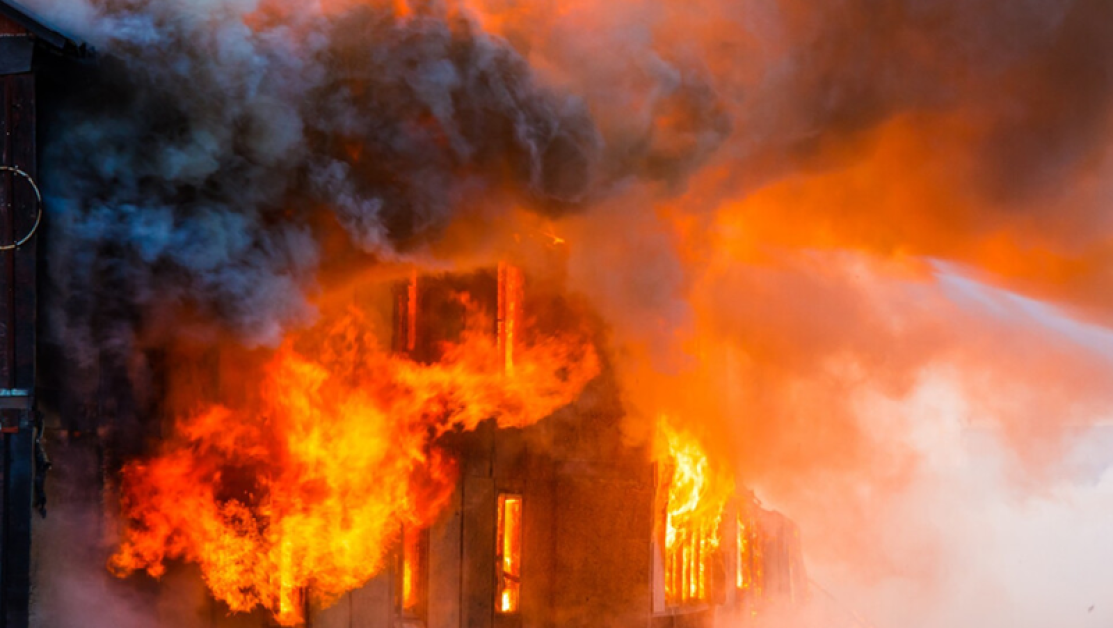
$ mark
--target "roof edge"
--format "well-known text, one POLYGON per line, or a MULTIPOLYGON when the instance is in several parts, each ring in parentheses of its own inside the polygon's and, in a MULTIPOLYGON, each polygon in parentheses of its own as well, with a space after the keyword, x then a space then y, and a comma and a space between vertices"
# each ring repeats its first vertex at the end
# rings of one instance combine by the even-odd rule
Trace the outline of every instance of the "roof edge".
POLYGON ((67 37, 56 30, 46 25, 24 8, 9 0, 0 0, 0 14, 23 27, 44 44, 65 55, 80 58, 87 58, 95 55, 95 49, 82 42, 67 37))

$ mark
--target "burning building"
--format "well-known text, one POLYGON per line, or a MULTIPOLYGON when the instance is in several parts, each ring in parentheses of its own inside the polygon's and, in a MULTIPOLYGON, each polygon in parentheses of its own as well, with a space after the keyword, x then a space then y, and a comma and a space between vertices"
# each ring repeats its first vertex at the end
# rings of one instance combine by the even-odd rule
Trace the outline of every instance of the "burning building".
POLYGON ((1113 5, 1101 0, 1005 1, 630 0, 23 0, 40 18, 4 5, 7 149, 0 180, 5 195, 5 340, 3 590, 8 625, 66 626, 454 625, 699 625, 779 620, 776 607, 808 597, 797 527, 750 498, 746 486, 801 525, 813 575, 891 626, 1108 624, 1113 616, 1099 603, 1113 578, 1101 515, 1111 510, 1107 464, 1086 462, 1101 484, 1086 487, 1064 458, 1076 426, 1108 420, 1113 403, 1110 349, 1108 185, 1113 5), (988 456, 963 442, 964 425, 998 427, 988 456), (1074 551, 1029 552, 1039 538, 1066 538, 1074 551), (98 64, 78 68, 83 48, 63 31, 97 46, 98 64), (1047 574, 1065 574, 1053 605, 1045 602, 1047 574))
POLYGON ((804 606, 813 587, 801 559, 801 530, 807 531, 810 571, 893 626, 1108 626, 1112 558, 1105 520, 1113 505, 1108 456, 1069 448, 1112 414, 1108 191, 1113 3, 1104 0, 1034 1, 631 0, 23 0, 34 12, 0 1, 0 121, 0 352, 3 507, 0 528, 0 628, 40 628, 665 626, 780 625, 780 609, 804 606), (970 425, 993 425, 987 450, 963 441, 970 425), (801 524, 765 508, 746 487, 801 524))
MULTIPOLYGON (((166 428, 170 442, 149 459, 124 466, 122 486, 106 477, 107 490, 122 492, 125 532, 110 567, 123 577, 144 570, 165 582, 154 596, 194 600, 186 606, 171 605, 159 621, 166 625, 239 626, 268 624, 327 626, 538 626, 551 625, 708 626, 757 616, 768 604, 802 603, 809 592, 796 527, 777 513, 767 511, 711 464, 696 440, 663 418, 654 445, 632 446, 622 432, 623 413, 612 377, 576 329, 584 314, 543 285, 532 285, 519 269, 505 263, 496 270, 447 275, 414 275, 392 287, 358 291, 358 310, 366 312, 372 299, 391 312, 381 357, 395 371, 409 364, 418 380, 435 379, 446 366, 454 382, 416 383, 425 418, 384 444, 356 441, 348 445, 369 456, 408 454, 402 469, 351 453, 324 435, 292 431, 322 447, 298 474, 318 474, 315 464, 337 464, 336 475, 285 480, 295 486, 276 487, 265 477, 282 472, 256 456, 298 456, 283 444, 274 450, 260 434, 246 433, 252 445, 204 443, 244 438, 213 422, 236 418, 242 362, 233 349, 173 360, 180 370, 186 360, 199 361, 198 373, 188 379, 189 393, 220 401, 186 424, 166 428), (389 503, 333 504, 330 492, 343 491, 348 499, 385 500, 378 484, 377 472, 408 494, 394 511, 389 503), (520 386, 530 395, 558 395, 535 410, 522 408, 523 400, 498 388, 520 386), (210 593, 194 588, 175 560, 198 561, 210 593), (444 392, 461 378, 496 378, 466 391, 444 392), (538 352, 551 338, 570 343, 570 354, 538 352), (481 352, 486 362, 479 367, 459 352, 481 352), (538 370, 556 367, 556 378, 535 380, 538 370), (493 405, 481 398, 489 393, 500 397, 493 405)), ((347 320, 309 343, 320 354, 349 351, 369 362, 369 340, 347 320)), ((281 379, 278 385, 330 388, 301 364, 298 381, 281 379)), ((352 432, 341 417, 318 426, 347 438, 352 432)), ((361 415, 357 400, 345 399, 341 411, 361 415)), ((327 378, 362 376, 337 370, 333 361, 327 378)), ((327 401, 294 400, 295 412, 315 412, 302 404, 327 401)), ((274 429, 282 419, 272 415, 264 424, 274 429)))
MULTIPOLYGON (((716 616, 726 619, 756 613, 765 597, 802 602, 808 590, 796 528, 778 514, 763 510, 753 498, 734 494, 731 479, 716 476, 698 442, 662 421, 655 447, 631 447, 622 434, 622 409, 605 371, 571 406, 524 428, 499 429, 492 420, 473 433, 457 435, 451 448, 462 469, 448 514, 432 525, 421 549, 411 552, 405 532, 394 579, 395 601, 408 599, 409 573, 434 574, 416 583, 414 617, 431 626, 492 626, 595 625, 713 626, 716 616), (411 556, 421 567, 410 567, 411 556)), ((447 315, 443 304, 462 289, 499 313, 493 329, 507 376, 513 378, 515 346, 523 341, 532 312, 552 311, 554 304, 532 288, 519 269, 503 263, 497 271, 472 275, 461 289, 461 278, 415 277, 397 292, 396 333, 406 340, 395 342, 418 359, 437 359, 427 351, 445 341, 445 329, 462 328, 457 316, 447 315)), ((395 604, 396 617, 408 617, 405 602, 395 604)))
MULTIPOLYGON (((67 312, 89 306, 91 339, 69 328, 41 344, 36 337, 36 255, 43 254, 55 274, 72 251, 50 251, 52 234, 92 227, 67 213, 37 235, 42 206, 36 175, 34 70, 41 55, 86 61, 88 49, 2 3, 0 64, 6 73, 8 142, 3 163, 5 318, 3 595, 6 628, 53 622, 52 608, 36 607, 31 591, 51 589, 59 531, 46 527, 32 540, 31 501, 45 513, 45 499, 95 512, 91 526, 114 546, 106 568, 167 626, 359 626, 367 627, 706 626, 752 618, 773 603, 801 604, 809 591, 796 526, 735 486, 733 472, 712 464, 696 436, 663 415, 647 440, 627 433, 621 390, 602 349, 605 326, 561 285, 508 263, 473 271, 419 272, 394 259, 380 277, 348 279, 316 304, 320 316, 268 345, 242 342, 199 322, 227 314, 186 305, 172 316, 183 328, 162 330, 157 315, 129 298, 131 274, 148 252, 124 251, 135 242, 98 243, 105 260, 77 270, 97 295, 90 303, 87 285, 57 290, 51 306, 67 312), (47 481, 42 433, 50 434, 57 487, 47 481), (114 335, 136 319, 146 319, 144 333, 114 335), (95 354, 70 357, 86 340, 97 346, 95 354), (36 353, 49 372, 36 382, 36 353)), ((573 203, 583 197, 594 139, 575 107, 558 112, 543 152, 519 136, 511 156, 492 160, 552 204, 573 203), (512 156, 520 153, 538 162, 515 175, 512 156)), ((327 138, 323 127, 306 133, 347 166, 294 169, 310 189, 378 182, 397 186, 396 171, 363 163, 358 128, 347 141, 327 138)), ((230 181, 182 188, 149 174, 135 182, 140 194, 168 187, 167 212, 206 212, 230 181)), ((432 111, 402 125, 440 151, 452 142, 432 111)), ((348 73, 317 90, 357 93, 361 70, 339 50, 333 60, 348 73)), ((350 207, 313 225, 326 240, 364 219, 350 207)), ((383 219, 401 241, 414 236, 420 225, 406 213, 383 219)), ((87 150, 120 141, 96 130, 74 141, 87 150)), ((116 191, 100 191, 61 203, 111 203, 116 191)), ((257 217, 260 230, 289 219, 285 209, 257 217)), ((50 118, 48 133, 65 136, 71 121, 63 114, 50 118)), ((554 114, 546 95, 532 95, 536 117, 554 114)), ((156 124, 147 132, 180 134, 181 120, 156 124)), ((523 72, 512 58, 498 68, 499 77, 523 72)), ((236 176, 269 168, 259 155, 236 176)), ((361 256, 345 248, 330 272, 361 256)), ((188 273, 181 259, 148 262, 188 273)), ((195 260, 208 280, 221 273, 195 260)), ((454 45, 472 44, 466 27, 454 45)), ((105 176, 123 188, 118 170, 105 176)), ((274 252, 259 240, 246 247, 274 252)), ((137 98, 145 109, 162 101, 137 98)), ((503 150, 497 142, 480 153, 503 150)))

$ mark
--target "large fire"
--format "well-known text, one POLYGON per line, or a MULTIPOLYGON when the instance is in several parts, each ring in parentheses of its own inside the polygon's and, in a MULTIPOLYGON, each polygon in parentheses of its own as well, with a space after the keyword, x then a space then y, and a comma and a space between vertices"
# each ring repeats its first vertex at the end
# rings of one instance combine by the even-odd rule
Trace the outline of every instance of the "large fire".
MULTIPOLYGON (((1113 185, 1113 2, 698 0, 308 0, 26 0, 105 55, 96 72, 35 63, 41 111, 12 77, 10 130, 41 120, 43 146, 10 151, 11 164, 39 154, 45 207, 38 262, 8 264, 9 294, 36 298, 0 325, 13 356, 24 352, 43 425, 23 454, 44 492, 40 442, 62 441, 59 498, 107 482, 120 538, 108 565, 115 575, 172 579, 181 562, 198 567, 213 596, 235 612, 268 612, 288 626, 389 569, 381 615, 391 624, 427 622, 448 607, 456 624, 475 627, 469 596, 492 625, 679 625, 693 622, 674 608, 733 605, 744 610, 810 586, 795 562, 800 537, 752 500, 729 508, 740 477, 801 524, 816 578, 871 606, 893 626, 1009 625, 1000 610, 1036 625, 1113 624, 1113 611, 1090 605, 1113 588, 1113 545, 1103 524, 1113 510, 1113 462, 1100 459, 1113 413, 1113 185), (497 304, 466 318, 470 328, 443 347, 419 334, 419 273, 396 287, 394 345, 385 344, 381 312, 333 298, 348 287, 410 268, 460 274, 506 255, 530 271, 499 265, 497 304), (450 456, 444 435, 494 419, 501 426, 530 426, 576 398, 602 367, 587 334, 534 334, 522 302, 543 275, 570 309, 589 309, 608 348, 606 373, 556 428, 450 456), (429 530, 457 486, 457 466, 487 474, 441 539, 429 530), (1051 604, 1036 574, 1068 574, 1051 604), (1055 552, 1025 552, 1027 538, 1055 539, 1055 552), (445 562, 453 567, 451 596, 431 573, 445 562), (656 462, 657 499, 648 485, 647 457, 656 462), (323 322, 300 330, 316 306, 323 322), (976 598, 986 617, 968 615, 976 598)), ((38 610, 93 608, 55 573, 50 523, 35 529, 34 581, 4 567, 5 598, 35 582, 38 610)), ((14 547, 15 511, 5 509, 4 550, 14 547)), ((373 612, 348 610, 353 626, 373 612)))
POLYGON ((658 463, 665 480, 660 484, 664 489, 665 506, 664 529, 665 557, 665 594, 668 602, 678 604, 708 599, 711 575, 707 571, 707 557, 718 550, 721 536, 720 529, 724 507, 735 487, 730 475, 714 467, 697 439, 673 426, 668 417, 661 417, 658 423, 658 463))
POLYGON ((441 361, 425 365, 381 348, 363 313, 354 310, 332 322, 288 339, 266 364, 260 382, 245 382, 245 400, 232 404, 215 404, 178 419, 175 433, 151 459, 131 463, 124 469, 122 483, 123 539, 109 566, 120 577, 141 569, 158 578, 170 559, 197 562, 212 593, 236 612, 266 607, 283 626, 302 621, 307 598, 324 606, 381 571, 401 528, 428 526, 453 488, 454 465, 434 441, 449 429, 470 429, 492 417, 504 428, 534 423, 573 399, 600 368, 593 346, 578 336, 550 336, 531 345, 517 343, 512 370, 503 366, 505 351, 491 334, 480 331, 491 319, 476 315, 459 342, 445 345, 441 361))

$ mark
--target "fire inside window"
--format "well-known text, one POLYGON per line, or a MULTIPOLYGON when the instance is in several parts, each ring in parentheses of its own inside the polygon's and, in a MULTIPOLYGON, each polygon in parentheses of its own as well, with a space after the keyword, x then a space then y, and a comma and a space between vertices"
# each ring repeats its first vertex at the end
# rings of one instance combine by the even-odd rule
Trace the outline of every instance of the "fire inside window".
POLYGON ((497 543, 497 566, 498 586, 496 604, 497 611, 504 614, 517 613, 520 607, 521 581, 521 573, 522 499, 521 495, 500 494, 498 500, 497 543))
POLYGON ((704 604, 710 600, 711 594, 712 565, 717 556, 718 540, 715 536, 716 530, 710 529, 697 518, 675 517, 673 513, 675 504, 669 502, 669 486, 673 470, 670 465, 658 463, 658 484, 657 547, 663 549, 663 579, 664 605, 671 608, 704 604))
POLYGON ((422 619, 424 607, 428 537, 426 531, 409 525, 402 527, 401 541, 398 556, 398 568, 395 573, 395 604, 396 612, 403 617, 422 619))
POLYGON ((709 567, 712 552, 711 541, 704 532, 690 523, 684 524, 670 522, 667 526, 666 541, 665 582, 666 602, 667 606, 679 606, 708 601, 709 567))

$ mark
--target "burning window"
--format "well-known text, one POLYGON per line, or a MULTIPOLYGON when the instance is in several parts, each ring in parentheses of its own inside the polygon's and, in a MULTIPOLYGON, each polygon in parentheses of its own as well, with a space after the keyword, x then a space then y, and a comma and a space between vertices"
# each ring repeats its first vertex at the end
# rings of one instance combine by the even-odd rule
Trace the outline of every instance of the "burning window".
POLYGON ((498 582, 496 608, 499 613, 517 613, 520 607, 521 573, 522 500, 520 495, 500 494, 498 500, 497 541, 497 574, 498 582))
POLYGON ((668 447, 660 454, 656 468, 657 489, 655 535, 654 610, 702 604, 712 600, 717 575, 721 584, 723 575, 719 550, 721 516, 726 497, 733 488, 733 484, 713 472, 708 459, 694 438, 671 429, 663 419, 658 428, 662 443, 668 447))
POLYGON ((666 507, 659 509, 657 528, 658 532, 658 547, 663 549, 663 580, 664 602, 666 607, 675 607, 702 603, 709 600, 712 560, 717 554, 718 545, 717 530, 710 528, 697 519, 680 515, 671 507, 676 504, 667 498, 672 479, 676 473, 675 467, 668 465, 658 465, 658 487, 666 494, 666 507))
POLYGON ((424 619, 425 593, 427 578, 428 535, 426 530, 410 525, 403 525, 395 573, 395 611, 401 618, 424 619))

